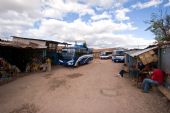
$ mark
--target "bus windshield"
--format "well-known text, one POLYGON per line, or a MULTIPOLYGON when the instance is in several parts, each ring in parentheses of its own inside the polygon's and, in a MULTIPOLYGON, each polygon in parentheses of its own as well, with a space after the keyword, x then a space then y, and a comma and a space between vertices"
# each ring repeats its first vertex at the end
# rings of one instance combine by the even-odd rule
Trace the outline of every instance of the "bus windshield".
POLYGON ((63 59, 73 59, 75 53, 75 49, 68 48, 66 49, 62 49, 62 55, 63 59))
POLYGON ((124 51, 122 50, 116 50, 115 53, 116 56, 124 56, 124 51))

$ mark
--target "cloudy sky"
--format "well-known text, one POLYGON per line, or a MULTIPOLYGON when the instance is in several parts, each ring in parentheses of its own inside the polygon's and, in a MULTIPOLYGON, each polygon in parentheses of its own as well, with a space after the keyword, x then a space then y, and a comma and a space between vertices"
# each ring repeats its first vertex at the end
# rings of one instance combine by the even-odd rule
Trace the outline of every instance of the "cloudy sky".
POLYGON ((154 41, 154 35, 149 31, 144 31, 149 25, 144 22, 149 20, 152 13, 159 13, 160 10, 167 11, 168 14, 170 14, 170 0, 0 0, 0 37, 8 37, 12 35, 17 36, 22 36, 28 38, 34 38, 56 40, 56 41, 67 42, 78 40, 85 40, 88 46, 97 48, 114 47, 125 47, 129 48, 138 47, 144 47, 150 44, 154 41))

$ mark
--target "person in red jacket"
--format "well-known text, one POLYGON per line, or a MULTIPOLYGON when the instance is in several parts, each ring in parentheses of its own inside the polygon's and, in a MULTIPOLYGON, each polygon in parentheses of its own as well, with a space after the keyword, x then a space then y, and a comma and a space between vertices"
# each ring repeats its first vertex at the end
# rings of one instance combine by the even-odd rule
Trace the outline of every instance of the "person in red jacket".
POLYGON ((158 85, 162 84, 164 79, 164 74, 162 70, 161 72, 161 70, 154 67, 153 68, 153 73, 151 74, 151 78, 146 78, 144 79, 142 84, 143 90, 143 92, 147 93, 148 92, 150 87, 153 85, 158 85))

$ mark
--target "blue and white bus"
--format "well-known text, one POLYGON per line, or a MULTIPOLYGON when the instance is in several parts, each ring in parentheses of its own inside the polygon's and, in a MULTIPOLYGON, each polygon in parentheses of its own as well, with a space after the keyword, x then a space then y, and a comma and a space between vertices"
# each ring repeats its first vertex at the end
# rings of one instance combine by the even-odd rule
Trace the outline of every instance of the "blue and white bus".
POLYGON ((67 66, 71 66, 76 67, 80 65, 87 64, 93 60, 93 58, 92 49, 90 49, 86 47, 79 45, 81 46, 76 45, 73 47, 67 47, 63 48, 61 54, 62 58, 59 59, 59 64, 61 64, 67 66))

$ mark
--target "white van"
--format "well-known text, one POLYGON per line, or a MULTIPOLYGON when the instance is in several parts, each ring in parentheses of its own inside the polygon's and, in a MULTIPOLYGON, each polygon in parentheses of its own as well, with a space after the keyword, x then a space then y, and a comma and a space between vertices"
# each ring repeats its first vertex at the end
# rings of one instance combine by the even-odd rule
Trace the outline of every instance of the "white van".
POLYGON ((112 54, 112 61, 116 62, 120 62, 124 63, 125 59, 124 52, 125 54, 125 50, 121 49, 117 49, 119 50, 114 50, 112 54))

